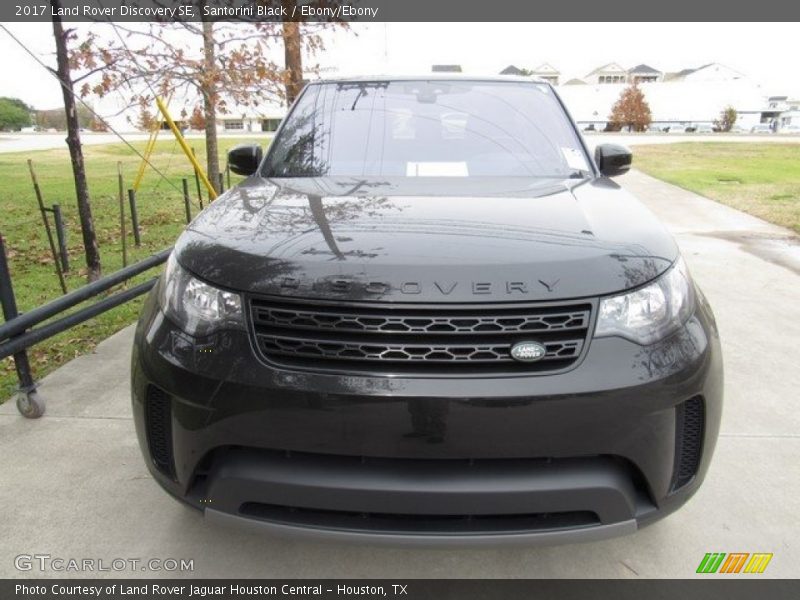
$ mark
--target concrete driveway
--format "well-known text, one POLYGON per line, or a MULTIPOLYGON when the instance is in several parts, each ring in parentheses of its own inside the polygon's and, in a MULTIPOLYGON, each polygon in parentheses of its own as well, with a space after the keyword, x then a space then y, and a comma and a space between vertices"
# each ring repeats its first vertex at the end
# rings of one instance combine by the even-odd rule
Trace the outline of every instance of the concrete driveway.
MULTIPOLYGON (((770 552, 775 554, 763 577, 797 577, 800 561, 800 412, 797 407, 800 372, 797 348, 800 337, 800 252, 797 238, 784 230, 633 171, 620 182, 644 200, 672 229, 695 276, 714 306, 722 336, 726 366, 727 394, 721 436, 706 484, 681 511, 633 536, 589 544, 542 548, 507 548, 472 550, 415 550, 291 541, 243 533, 206 524, 200 515, 171 500, 148 476, 136 443, 129 409, 128 366, 132 327, 101 343, 95 354, 78 358, 46 378, 40 392, 49 399, 47 416, 36 422, 18 417, 12 402, 0 406, 0 505, 4 511, 0 524, 0 577, 61 575, 57 572, 17 571, 14 556, 39 553, 61 558, 194 559, 194 575, 205 577, 613 577, 692 577, 705 552, 770 552)), ((125 571, 99 575, 160 576, 159 572, 125 571)))

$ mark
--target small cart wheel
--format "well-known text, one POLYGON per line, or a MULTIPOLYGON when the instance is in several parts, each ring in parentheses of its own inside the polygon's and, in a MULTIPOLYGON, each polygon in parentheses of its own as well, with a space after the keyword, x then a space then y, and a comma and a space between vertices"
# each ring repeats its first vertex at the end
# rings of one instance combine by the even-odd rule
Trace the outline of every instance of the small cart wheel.
POLYGON ((35 391, 18 394, 16 404, 20 414, 27 418, 33 419, 41 417, 45 412, 45 400, 35 391))

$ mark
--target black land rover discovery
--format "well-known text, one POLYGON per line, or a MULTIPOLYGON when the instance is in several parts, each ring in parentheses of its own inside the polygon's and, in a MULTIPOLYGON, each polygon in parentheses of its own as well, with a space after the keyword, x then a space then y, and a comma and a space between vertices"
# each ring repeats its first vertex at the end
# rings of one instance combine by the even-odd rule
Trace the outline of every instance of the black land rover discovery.
POLYGON ((263 158, 259 146, 237 146, 227 157, 232 171, 249 177, 212 203, 180 235, 162 278, 147 301, 137 329, 132 360, 133 413, 141 447, 153 476, 169 493, 203 511, 207 518, 269 531, 374 541, 439 543, 568 542, 628 533, 677 509, 698 489, 708 468, 718 432, 723 389, 719 339, 711 309, 690 276, 672 237, 648 210, 608 178, 626 172, 632 159, 626 148, 601 144, 592 157, 551 85, 518 79, 379 78, 315 82, 305 87, 263 158))

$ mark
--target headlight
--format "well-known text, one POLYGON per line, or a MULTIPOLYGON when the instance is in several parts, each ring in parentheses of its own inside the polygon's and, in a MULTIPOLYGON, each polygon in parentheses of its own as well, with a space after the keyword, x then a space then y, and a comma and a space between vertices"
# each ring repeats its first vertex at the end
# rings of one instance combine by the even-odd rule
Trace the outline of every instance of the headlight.
POLYGON ((627 294, 601 299, 595 337, 620 336, 643 345, 651 344, 671 334, 684 324, 694 310, 694 297, 693 288, 689 274, 683 259, 679 258, 667 272, 651 284, 627 294))
POLYGON ((243 323, 241 297, 237 294, 218 289, 195 278, 178 264, 173 251, 168 260, 160 289, 159 300, 162 308, 167 316, 184 331, 194 336, 204 336, 220 329, 242 329, 243 323))

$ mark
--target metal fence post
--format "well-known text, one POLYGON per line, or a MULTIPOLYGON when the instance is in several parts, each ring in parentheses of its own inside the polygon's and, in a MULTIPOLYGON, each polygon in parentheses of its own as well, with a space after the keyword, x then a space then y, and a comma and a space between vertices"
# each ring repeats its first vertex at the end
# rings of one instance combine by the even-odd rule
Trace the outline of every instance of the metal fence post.
POLYGON ((64 226, 63 217, 59 204, 54 204, 52 207, 57 240, 59 248, 59 253, 62 267, 62 272, 66 273, 70 270, 68 253, 66 239, 66 230, 64 226))
MULTIPOLYGON (((22 415, 28 418, 37 418, 43 415, 45 411, 45 404, 43 399, 36 391, 36 383, 34 382, 26 350, 21 350, 13 355, 14 362, 19 382, 17 401, 17 408, 22 415)), ((15 298, 2 235, 0 235, 0 302, 5 321, 8 322, 18 316, 18 311, 15 298)))
MULTIPOLYGON (((195 168, 194 172, 195 178, 198 197, 199 205, 200 209, 202 210, 204 206, 203 204, 203 200, 201 188, 201 184, 199 174, 195 168)), ((195 149, 192 147, 192 155, 196 157, 195 149)))
POLYGON ((219 185, 218 184, 219 189, 219 193, 221 194, 225 191, 224 186, 224 173, 220 172, 218 177, 218 181, 219 185))
POLYGON ((53 238, 47 217, 43 197, 33 165, 33 161, 29 159, 28 162, 29 169, 35 193, 50 247, 57 276, 63 293, 67 295, 68 291, 64 275, 60 267, 53 238))
POLYGON ((184 200, 186 215, 186 222, 189 223, 191 222, 191 213, 190 200, 188 188, 188 180, 183 177, 182 182, 184 200))
POLYGON ((122 261, 123 267, 126 267, 128 263, 127 258, 127 249, 126 228, 124 198, 124 186, 122 166, 122 162, 120 160, 117 164, 118 174, 118 198, 120 217, 120 229, 122 249, 122 261))
POLYGON ((141 247, 141 242, 138 219, 138 215, 136 203, 136 191, 133 189, 129 189, 128 192, 129 203, 130 207, 132 228, 134 237, 135 247, 141 247))

